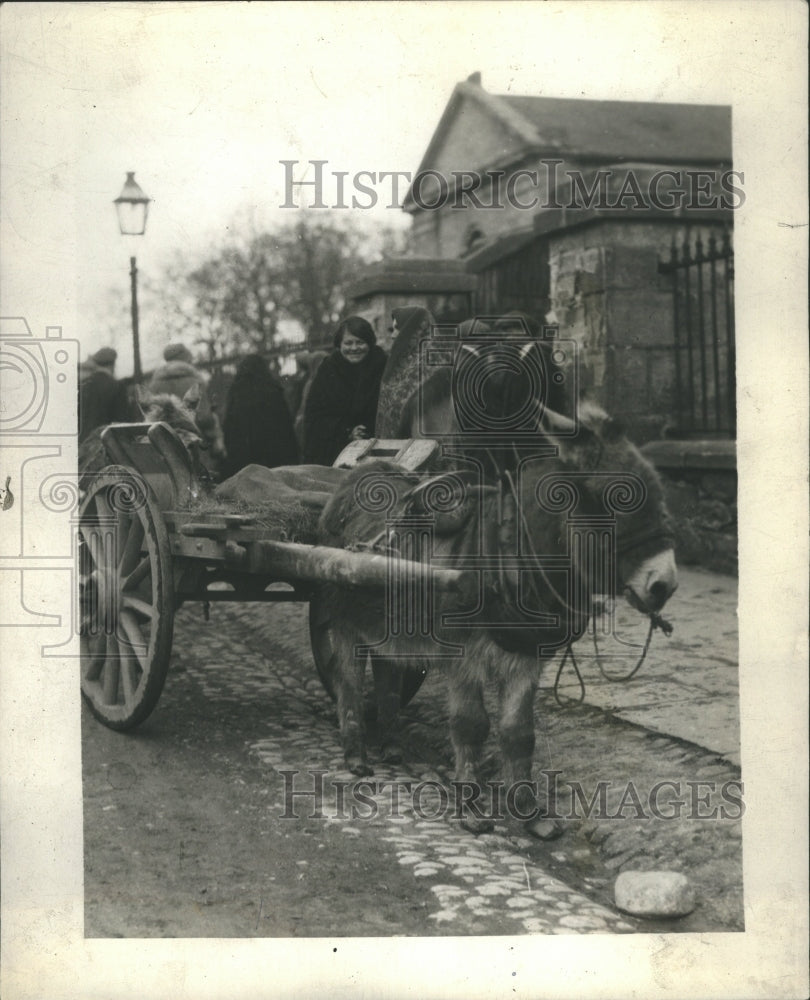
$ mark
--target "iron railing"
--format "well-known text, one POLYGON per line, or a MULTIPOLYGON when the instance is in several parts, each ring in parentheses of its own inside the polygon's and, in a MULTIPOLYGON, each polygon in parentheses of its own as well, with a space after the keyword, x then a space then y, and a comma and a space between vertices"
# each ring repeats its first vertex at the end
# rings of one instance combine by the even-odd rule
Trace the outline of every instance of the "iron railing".
POLYGON ((517 309, 542 321, 550 307, 550 281, 548 240, 539 237, 527 246, 494 262, 478 272, 478 287, 476 295, 476 309, 478 313, 491 315, 517 309))
POLYGON ((679 248, 673 236, 669 260, 659 262, 659 272, 672 275, 677 423, 677 433, 694 436, 698 434, 734 438, 736 431, 734 288, 734 256, 730 232, 727 228, 719 238, 711 232, 705 242, 699 231, 693 241, 687 233, 679 248))

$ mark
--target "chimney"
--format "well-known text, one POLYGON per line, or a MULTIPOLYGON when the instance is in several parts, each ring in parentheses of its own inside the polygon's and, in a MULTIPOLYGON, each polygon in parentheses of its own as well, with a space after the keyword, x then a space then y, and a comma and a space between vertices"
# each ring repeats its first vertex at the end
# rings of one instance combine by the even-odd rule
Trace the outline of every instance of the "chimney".
POLYGON ((476 71, 468 76, 467 81, 478 86, 482 86, 482 77, 480 71, 476 71))

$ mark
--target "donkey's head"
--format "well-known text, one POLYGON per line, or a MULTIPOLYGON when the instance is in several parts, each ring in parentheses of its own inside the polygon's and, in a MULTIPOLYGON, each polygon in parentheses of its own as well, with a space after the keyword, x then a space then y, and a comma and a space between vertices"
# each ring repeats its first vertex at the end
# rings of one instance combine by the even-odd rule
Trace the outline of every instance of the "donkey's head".
POLYGON ((591 593, 623 592, 634 606, 647 613, 660 610, 678 586, 673 547, 673 526, 665 504, 661 483, 654 469, 625 435, 620 425, 595 406, 580 403, 577 424, 548 410, 543 416, 543 428, 547 441, 556 448, 556 460, 547 463, 548 473, 536 466, 537 475, 525 477, 522 499, 525 509, 558 514, 558 541, 565 530, 571 544, 581 586, 591 593))
POLYGON ((200 449, 205 447, 204 440, 196 423, 196 413, 200 398, 200 387, 195 384, 185 394, 182 399, 167 393, 152 394, 149 390, 141 386, 137 386, 137 400, 145 422, 150 423, 164 422, 174 430, 193 458, 198 459, 200 449))

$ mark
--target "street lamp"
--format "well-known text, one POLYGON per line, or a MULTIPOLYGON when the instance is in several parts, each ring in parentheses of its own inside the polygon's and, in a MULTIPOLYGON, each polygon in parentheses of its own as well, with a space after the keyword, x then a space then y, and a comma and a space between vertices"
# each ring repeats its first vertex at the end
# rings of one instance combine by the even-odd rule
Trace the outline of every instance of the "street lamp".
MULTIPOLYGON (((150 200, 134 179, 134 172, 127 172, 126 180, 121 193, 114 202, 118 215, 119 229, 122 235, 144 235, 150 200)), ((137 270, 136 259, 133 255, 130 260, 131 296, 131 308, 133 343, 134 377, 138 383, 142 377, 139 340, 137 291, 137 270)))

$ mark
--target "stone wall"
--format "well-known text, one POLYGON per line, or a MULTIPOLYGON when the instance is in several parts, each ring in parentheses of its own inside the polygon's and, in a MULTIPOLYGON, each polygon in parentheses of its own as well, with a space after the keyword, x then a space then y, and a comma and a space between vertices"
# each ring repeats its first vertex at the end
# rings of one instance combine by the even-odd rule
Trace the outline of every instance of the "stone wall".
MULTIPOLYGON (((668 259, 673 236, 682 241, 687 225, 669 220, 636 221, 627 214, 618 218, 600 220, 548 233, 552 307, 559 323, 561 335, 575 339, 579 346, 583 391, 615 416, 623 420, 634 440, 640 443, 669 435, 675 426, 675 368, 673 300, 671 278, 658 272, 659 259, 668 259)), ((699 229, 689 224, 688 232, 693 240, 699 229)), ((711 226, 705 225, 699 228, 705 238, 711 226)))
POLYGON ((733 574, 737 573, 737 475, 734 441, 652 441, 641 450, 656 466, 661 474, 668 506, 676 527, 676 558, 681 565, 697 565, 719 572, 733 574))
POLYGON ((474 291, 477 283, 475 276, 467 273, 463 262, 455 260, 410 257, 387 258, 367 266, 347 290, 349 309, 367 319, 374 329, 379 343, 386 350, 390 348, 392 340, 391 313, 394 308, 405 306, 420 306, 427 309, 439 323, 460 323, 472 313, 474 291))

